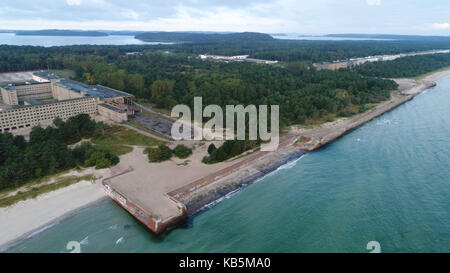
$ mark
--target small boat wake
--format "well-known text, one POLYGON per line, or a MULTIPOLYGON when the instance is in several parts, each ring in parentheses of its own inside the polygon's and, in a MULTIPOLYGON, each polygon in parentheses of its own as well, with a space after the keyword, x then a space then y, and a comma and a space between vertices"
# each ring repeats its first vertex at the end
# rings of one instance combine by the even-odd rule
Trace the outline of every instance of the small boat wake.
POLYGON ((80 242, 81 245, 88 245, 89 243, 89 236, 86 237, 81 241, 80 242))
POLYGON ((124 237, 120 237, 116 242, 115 244, 118 245, 118 244, 122 244, 124 241, 124 237))

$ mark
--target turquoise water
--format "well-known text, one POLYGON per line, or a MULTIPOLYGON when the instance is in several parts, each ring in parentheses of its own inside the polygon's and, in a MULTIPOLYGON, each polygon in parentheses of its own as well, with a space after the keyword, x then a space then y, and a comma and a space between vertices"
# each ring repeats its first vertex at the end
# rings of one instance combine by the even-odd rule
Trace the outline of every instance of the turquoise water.
POLYGON ((41 233, 10 250, 14 252, 67 252, 66 245, 69 241, 81 241, 81 252, 368 252, 365 247, 369 241, 379 241, 382 252, 450 252, 450 77, 438 81, 438 86, 429 90, 407 103, 358 129, 320 150, 309 154, 243 190, 195 217, 184 227, 158 238, 152 235, 121 208, 109 200, 84 210, 67 220, 41 233))
POLYGON ((42 46, 46 47, 55 46, 83 45, 118 45, 151 44, 158 44, 160 43, 148 42, 144 42, 140 40, 136 39, 132 36, 118 35, 113 35, 102 37, 88 37, 66 36, 27 36, 29 35, 21 36, 17 36, 13 33, 0 33, 0 45, 19 45, 42 46))

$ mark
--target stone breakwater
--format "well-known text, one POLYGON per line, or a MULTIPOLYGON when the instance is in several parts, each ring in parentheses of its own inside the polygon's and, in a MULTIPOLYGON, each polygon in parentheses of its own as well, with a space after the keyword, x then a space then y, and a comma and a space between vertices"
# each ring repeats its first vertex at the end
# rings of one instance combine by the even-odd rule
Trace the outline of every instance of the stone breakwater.
POLYGON ((305 151, 292 146, 292 150, 285 149, 265 158, 262 158, 250 166, 237 171, 223 178, 218 180, 212 184, 206 186, 183 197, 183 202, 186 206, 188 214, 192 216, 209 205, 229 194, 249 185, 268 174, 276 170, 280 167, 300 157, 305 154, 305 151))

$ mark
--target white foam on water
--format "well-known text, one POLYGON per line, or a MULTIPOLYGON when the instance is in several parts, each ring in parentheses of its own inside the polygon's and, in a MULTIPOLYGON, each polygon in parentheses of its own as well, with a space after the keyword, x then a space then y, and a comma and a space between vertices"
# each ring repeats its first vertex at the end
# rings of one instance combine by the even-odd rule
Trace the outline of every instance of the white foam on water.
POLYGON ((110 226, 109 225, 108 230, 115 230, 119 227, 117 226, 119 225, 115 224, 110 226))
POLYGON ((122 237, 118 239, 115 244, 117 245, 123 243, 124 241, 124 237, 122 237))
MULTIPOLYGON (((209 209, 215 206, 223 201, 227 199, 229 199, 239 192, 249 184, 242 184, 239 188, 230 192, 224 196, 210 203, 203 206, 200 210, 201 211, 206 210, 204 209, 209 209)), ((302 156, 279 167, 275 170, 267 174, 262 177, 255 180, 253 184, 254 184, 278 172, 285 169, 290 169, 296 166, 296 165, 303 157, 307 155, 308 154, 303 154, 302 156)))
POLYGON ((88 245, 89 243, 89 236, 85 237, 80 243, 82 245, 88 245))
POLYGON ((35 236, 36 235, 48 229, 49 229, 57 224, 58 223, 54 223, 50 224, 39 229, 33 232, 25 238, 28 239, 35 236))
POLYGON ((292 161, 287 162, 286 164, 282 165, 275 170, 271 172, 256 180, 255 181, 254 183, 256 183, 279 172, 286 169, 290 169, 296 166, 299 161, 308 154, 303 154, 303 155, 296 159, 292 161))
POLYGON ((226 199, 230 199, 231 197, 242 189, 242 187, 241 187, 237 189, 233 191, 232 191, 224 196, 208 204, 203 206, 201 210, 208 209, 209 209, 215 206, 221 202, 226 199))
POLYGON ((305 154, 303 155, 297 159, 294 160, 287 163, 283 165, 278 168, 272 173, 274 173, 281 170, 286 169, 290 169, 296 166, 298 162, 299 161, 305 156, 307 155, 305 154))
POLYGON ((384 120, 377 121, 376 125, 380 126, 389 125, 390 125, 392 121, 388 119, 382 119, 384 120))

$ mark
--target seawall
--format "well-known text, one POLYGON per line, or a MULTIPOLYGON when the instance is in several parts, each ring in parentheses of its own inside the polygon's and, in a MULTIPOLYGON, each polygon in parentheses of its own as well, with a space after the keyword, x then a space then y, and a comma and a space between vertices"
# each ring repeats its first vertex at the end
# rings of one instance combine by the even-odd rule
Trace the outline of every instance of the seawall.
POLYGON ((232 192, 236 191, 253 183, 259 179, 276 170, 280 167, 300 157, 306 153, 305 151, 296 148, 295 151, 276 155, 270 160, 263 160, 256 165, 251 167, 251 169, 246 168, 238 171, 237 172, 217 181, 213 184, 198 191, 193 192, 182 199, 187 208, 188 215, 191 216, 199 212, 208 205, 232 192))

